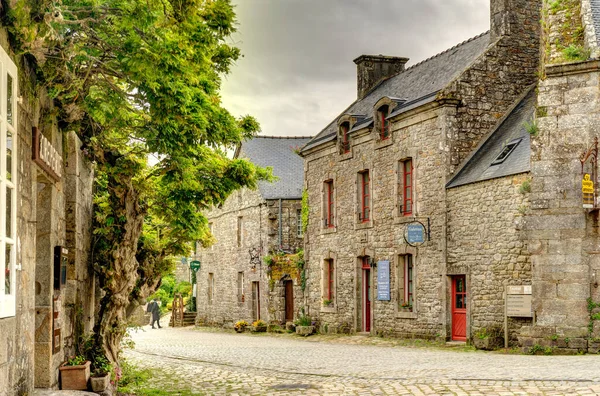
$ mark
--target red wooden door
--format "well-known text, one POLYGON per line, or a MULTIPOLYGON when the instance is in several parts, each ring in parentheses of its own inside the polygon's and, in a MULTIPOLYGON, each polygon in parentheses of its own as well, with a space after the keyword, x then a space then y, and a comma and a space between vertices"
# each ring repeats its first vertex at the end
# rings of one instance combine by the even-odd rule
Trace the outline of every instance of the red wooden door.
POLYGON ((371 291, 370 270, 369 261, 368 257, 364 257, 362 264, 362 272, 363 276, 362 283, 362 298, 363 304, 362 317, 363 319, 362 328, 364 332, 370 332, 371 312, 371 291))
POLYGON ((293 321, 294 306, 293 295, 293 283, 290 279, 284 282, 285 288, 285 319, 287 323, 293 321))
POLYGON ((465 275, 455 276, 452 279, 452 340, 462 341, 466 341, 466 323, 467 303, 466 280, 465 275))

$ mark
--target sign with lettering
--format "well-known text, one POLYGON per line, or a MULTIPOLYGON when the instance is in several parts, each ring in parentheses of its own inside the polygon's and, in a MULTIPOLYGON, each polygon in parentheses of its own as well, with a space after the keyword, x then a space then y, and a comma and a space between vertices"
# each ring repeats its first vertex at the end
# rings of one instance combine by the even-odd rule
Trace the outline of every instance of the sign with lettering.
POLYGON ((405 235, 405 239, 407 243, 414 246, 415 245, 424 243, 425 239, 425 231, 424 226, 420 223, 411 223, 413 224, 408 224, 406 230, 405 235))
POLYGON ((33 127, 32 132, 32 160, 46 172, 50 177, 56 181, 60 180, 62 176, 62 167, 63 161, 57 150, 52 145, 48 139, 43 135, 37 127, 33 127))
POLYGON ((506 291, 506 315, 512 317, 533 317, 532 302, 532 286, 528 285, 523 285, 521 286, 507 286, 506 291))
POLYGON ((198 271, 196 270, 200 269, 201 264, 200 261, 195 260, 190 262, 190 267, 192 271, 198 271))
POLYGON ((582 182, 583 204, 583 208, 586 208, 590 209, 594 208, 594 182, 590 179, 591 177, 589 173, 585 173, 582 182))
POLYGON ((382 260, 377 262, 377 299, 380 301, 390 301, 390 262, 386 260, 382 260))

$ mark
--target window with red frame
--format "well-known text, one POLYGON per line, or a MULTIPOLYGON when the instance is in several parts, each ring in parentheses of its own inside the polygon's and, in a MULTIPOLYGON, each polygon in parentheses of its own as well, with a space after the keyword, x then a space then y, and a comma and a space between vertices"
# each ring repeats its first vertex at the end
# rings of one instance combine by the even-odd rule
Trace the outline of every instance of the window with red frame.
POLYGON ((359 216, 360 221, 364 222, 368 222, 370 219, 370 209, 371 205, 370 194, 370 181, 369 170, 360 173, 360 188, 361 206, 359 216))
POLYGON ((331 302, 333 302, 334 296, 334 260, 332 259, 325 260, 326 280, 325 298, 331 302))
POLYGON ((350 150, 350 143, 348 134, 349 132, 349 123, 345 121, 340 127, 341 147, 340 145, 341 153, 343 154, 348 153, 350 150))
POLYGON ((381 140, 385 140, 389 138, 391 134, 390 128, 390 124, 389 120, 387 120, 389 109, 387 105, 380 107, 378 111, 378 115, 380 124, 380 138, 381 140))
POLYGON ((325 181, 325 220, 324 218, 326 228, 334 228, 334 187, 333 180, 325 181))
POLYGON ((402 172, 402 189, 401 193, 402 197, 401 208, 401 214, 405 216, 412 215, 413 211, 413 183, 414 185, 412 158, 401 162, 402 172))
POLYGON ((412 309, 414 300, 413 283, 414 272, 413 267, 413 262, 412 255, 405 255, 404 258, 404 305, 412 309))

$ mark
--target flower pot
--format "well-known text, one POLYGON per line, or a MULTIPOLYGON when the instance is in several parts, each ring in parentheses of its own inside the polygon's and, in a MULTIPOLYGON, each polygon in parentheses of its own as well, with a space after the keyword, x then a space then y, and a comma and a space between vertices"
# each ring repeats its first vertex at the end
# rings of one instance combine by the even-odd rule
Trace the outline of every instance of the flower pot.
POLYGON ((254 332, 266 332, 267 330, 267 326, 258 326, 254 327, 254 332))
POLYGON ((103 376, 93 377, 92 376, 90 380, 92 389, 95 392, 101 392, 105 391, 108 387, 110 382, 110 376, 108 373, 103 376))
POLYGON ((245 332, 245 327, 234 327, 234 329, 237 333, 241 333, 245 332))
POLYGON ((69 366, 63 365, 59 367, 60 372, 61 384, 61 389, 66 390, 88 390, 88 381, 90 377, 90 361, 86 361, 83 365, 69 366))
POLYGON ((308 336, 314 333, 314 326, 296 326, 296 334, 304 336, 308 336))

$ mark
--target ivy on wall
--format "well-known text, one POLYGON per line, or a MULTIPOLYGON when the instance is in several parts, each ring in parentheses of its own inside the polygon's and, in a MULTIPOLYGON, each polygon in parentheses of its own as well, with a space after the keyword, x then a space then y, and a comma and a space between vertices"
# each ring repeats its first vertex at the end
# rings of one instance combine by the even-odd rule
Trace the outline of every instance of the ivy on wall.
POLYGON ((271 291, 273 291, 276 282, 280 280, 285 276, 288 275, 297 282, 300 282, 303 291, 305 288, 305 264, 303 250, 301 249, 293 254, 287 254, 283 252, 275 252, 263 257, 263 261, 267 266, 267 275, 269 278, 269 286, 271 291))

